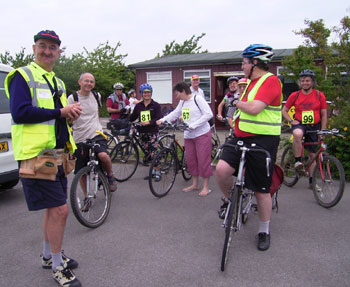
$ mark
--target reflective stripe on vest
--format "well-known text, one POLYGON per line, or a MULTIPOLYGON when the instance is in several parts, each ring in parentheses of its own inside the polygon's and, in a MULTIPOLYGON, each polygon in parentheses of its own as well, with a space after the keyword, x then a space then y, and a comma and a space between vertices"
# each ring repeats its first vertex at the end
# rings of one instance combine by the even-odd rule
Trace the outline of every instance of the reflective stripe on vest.
MULTIPOLYGON (((281 135, 282 105, 278 106, 273 106, 269 105, 264 108, 260 113, 256 115, 252 115, 241 111, 239 119, 239 129, 243 131, 252 133, 256 134, 271 135, 281 135)), ((247 102, 252 102, 261 86, 267 78, 273 75, 272 73, 267 73, 261 77, 253 88, 248 95, 247 102)), ((245 95, 247 88, 241 97, 241 101, 245 95)), ((283 96, 281 92, 281 102, 283 96)), ((282 90, 282 83, 281 88, 282 90)))
MULTIPOLYGON (((33 124, 17 124, 12 119, 12 134, 14 155, 16 160, 30 159, 36 156, 43 150, 47 148, 55 148, 56 144, 55 127, 55 119, 33 124)), ((50 109, 54 109, 54 103, 50 88, 45 80, 37 70, 37 67, 32 63, 25 67, 19 68, 9 73, 5 81, 5 87, 7 96, 9 97, 9 86, 13 76, 16 72, 20 73, 27 83, 32 97, 32 105, 35 107, 50 109), (51 96, 40 97, 40 92, 51 96)), ((60 90, 64 91, 60 99, 63 106, 67 105, 67 99, 63 82, 56 78, 58 81, 58 85, 60 90)), ((74 152, 76 146, 71 134, 71 130, 67 124, 69 134, 70 152, 74 152)))

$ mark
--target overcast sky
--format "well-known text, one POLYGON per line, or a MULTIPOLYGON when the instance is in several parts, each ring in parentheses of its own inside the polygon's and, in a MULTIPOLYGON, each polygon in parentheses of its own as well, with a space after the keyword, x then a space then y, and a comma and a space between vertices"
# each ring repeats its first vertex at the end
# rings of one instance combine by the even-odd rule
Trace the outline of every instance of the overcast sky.
POLYGON ((294 48, 301 44, 303 39, 292 32, 307 27, 303 24, 305 19, 313 20, 324 19, 327 27, 338 25, 343 17, 350 14, 350 3, 345 0, 294 0, 290 1, 274 0, 247 0, 243 1, 205 0, 177 0, 173 1, 159 0, 97 0, 93 1, 71 0, 14 0, 1 2, 0 52, 10 51, 12 55, 19 52, 22 46, 30 52, 33 41, 33 35, 42 30, 47 29, 54 30, 60 37, 68 55, 75 53, 82 52, 84 47, 91 51, 101 43, 108 41, 112 46, 119 42, 123 45, 117 50, 122 54, 129 54, 125 59, 125 64, 131 64, 151 59, 163 50, 165 46, 173 40, 180 43, 188 39, 193 35, 199 36, 203 32, 207 34, 200 42, 202 49, 206 49, 210 52, 217 52, 241 50, 252 43, 260 43, 267 44, 275 48, 294 48))

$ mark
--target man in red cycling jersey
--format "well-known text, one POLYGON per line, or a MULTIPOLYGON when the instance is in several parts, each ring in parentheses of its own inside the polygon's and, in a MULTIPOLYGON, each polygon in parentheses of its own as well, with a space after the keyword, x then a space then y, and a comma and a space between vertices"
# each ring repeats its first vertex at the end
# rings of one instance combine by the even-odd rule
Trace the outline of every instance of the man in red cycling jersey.
MULTIPOLYGON (((293 135, 293 149, 295 160, 295 166, 296 170, 303 170, 303 164, 301 159, 302 149, 302 139, 305 135, 305 142, 318 142, 317 133, 306 134, 306 131, 315 131, 320 129, 325 129, 327 124, 327 107, 326 99, 323 93, 315 89, 315 74, 312 70, 306 69, 301 72, 299 80, 301 90, 295 92, 290 95, 282 110, 283 117, 290 122, 293 135), (295 116, 293 120, 288 113, 288 112, 293 105, 295 108, 295 116)), ((317 150, 317 145, 309 145, 304 147, 309 151, 310 157, 314 157, 317 150)), ((309 188, 312 188, 312 176, 316 163, 314 161, 310 167, 309 178, 309 188)))
MULTIPOLYGON (((246 78, 250 79, 249 85, 236 105, 241 115, 235 121, 235 138, 228 143, 235 144, 240 140, 248 146, 254 143, 257 148, 261 148, 268 151, 271 155, 270 176, 267 176, 266 165, 266 155, 261 153, 248 153, 246 157, 245 182, 245 187, 254 191, 258 205, 259 222, 258 241, 257 250, 267 250, 270 245, 270 237, 269 226, 272 208, 272 201, 269 191, 272 180, 273 168, 276 157, 281 131, 281 120, 282 116, 281 111, 282 93, 281 84, 278 78, 273 74, 268 72, 268 64, 274 54, 271 47, 259 44, 253 44, 246 48, 242 53, 243 59, 242 68, 246 78)), ((225 148, 221 158, 216 167, 216 179, 219 186, 225 197, 224 203, 221 207, 220 213, 220 217, 224 216, 227 208, 228 203, 229 193, 232 187, 232 176, 238 169, 241 155, 241 151, 233 148, 225 148)))

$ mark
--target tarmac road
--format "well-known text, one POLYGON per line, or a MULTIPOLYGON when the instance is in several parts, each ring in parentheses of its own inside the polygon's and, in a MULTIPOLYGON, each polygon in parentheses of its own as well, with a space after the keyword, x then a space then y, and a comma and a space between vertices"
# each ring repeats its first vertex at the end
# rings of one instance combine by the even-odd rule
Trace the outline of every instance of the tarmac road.
MULTIPOLYGON (((147 181, 143 180, 148 170, 140 165, 135 175, 127 182, 119 184, 119 190, 113 195, 111 211, 105 223, 99 228, 92 230, 80 225, 71 211, 67 224, 64 245, 65 253, 79 261, 79 266, 75 273, 84 286, 105 287, 120 286, 124 287, 199 286, 350 286, 350 223, 350 187, 348 182, 343 198, 338 205, 330 209, 324 209, 317 204, 311 191, 306 188, 307 179, 302 179, 294 188, 282 187, 279 193, 279 212, 273 213, 271 221, 271 248, 266 252, 257 251, 255 238, 258 226, 257 214, 251 213, 247 224, 234 236, 225 273, 220 271, 221 254, 224 240, 224 233, 217 215, 221 195, 213 177, 211 181, 212 194, 204 198, 198 196, 196 192, 185 193, 181 191, 187 184, 179 173, 174 186, 166 198, 158 199, 150 193, 147 181)), ((0 193, 0 286, 58 286, 53 280, 50 271, 41 268, 39 256, 42 248, 41 220, 43 212, 28 212, 20 183, 13 189, 0 193)))

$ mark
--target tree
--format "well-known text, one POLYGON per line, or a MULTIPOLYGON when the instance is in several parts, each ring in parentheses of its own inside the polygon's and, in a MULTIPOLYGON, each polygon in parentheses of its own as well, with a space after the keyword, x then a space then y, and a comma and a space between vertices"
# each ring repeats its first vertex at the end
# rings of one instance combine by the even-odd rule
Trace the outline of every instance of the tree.
MULTIPOLYGON (((113 84, 116 82, 122 82, 127 90, 134 87, 134 75, 132 71, 127 69, 127 68, 123 61, 128 54, 118 54, 118 48, 122 45, 118 42, 115 46, 111 46, 108 41, 105 43, 99 44, 96 48, 89 52, 85 47, 83 52, 79 53, 76 53, 69 57, 64 54, 64 48, 61 56, 56 63, 54 70, 57 76, 65 82, 68 95, 79 89, 78 80, 81 74, 85 72, 90 72, 95 76, 96 84, 95 89, 101 93, 102 97, 102 102, 105 103, 107 96, 113 92, 113 84)), ((27 65, 35 58, 32 54, 25 55, 25 48, 22 48, 21 51, 13 56, 7 51, 3 54, 0 53, 0 62, 10 65, 15 68, 27 65)), ((104 107, 101 113, 103 115, 108 115, 104 107)))
POLYGON ((0 62, 11 66, 14 68, 16 68, 27 65, 28 64, 34 59, 34 55, 32 53, 27 55, 25 53, 25 48, 22 47, 19 53, 16 53, 15 56, 11 56, 9 51, 5 51, 5 53, 4 54, 0 53, 0 62))
POLYGON ((282 63, 286 69, 283 73, 285 77, 297 80, 300 72, 305 69, 313 69, 317 75, 317 88, 325 93, 327 99, 332 101, 328 109, 334 114, 329 120, 329 128, 338 128, 345 138, 338 138, 328 139, 328 148, 329 152, 337 157, 342 163, 344 167, 347 179, 350 180, 350 91, 350 82, 349 78, 350 72, 350 18, 346 16, 340 21, 340 26, 327 28, 322 20, 313 21, 305 20, 306 28, 294 33, 305 37, 304 45, 299 46, 291 56, 285 58, 282 63), (329 38, 333 32, 335 36, 331 44, 329 38))
POLYGON ((164 50, 161 52, 164 54, 160 55, 159 52, 156 57, 158 58, 161 57, 170 55, 183 54, 208 53, 208 50, 201 51, 199 50, 203 47, 201 45, 200 47, 198 43, 201 38, 202 38, 207 34, 203 33, 201 35, 196 37, 194 34, 190 39, 186 40, 181 44, 175 42, 175 40, 171 41, 170 44, 166 44, 164 50))

